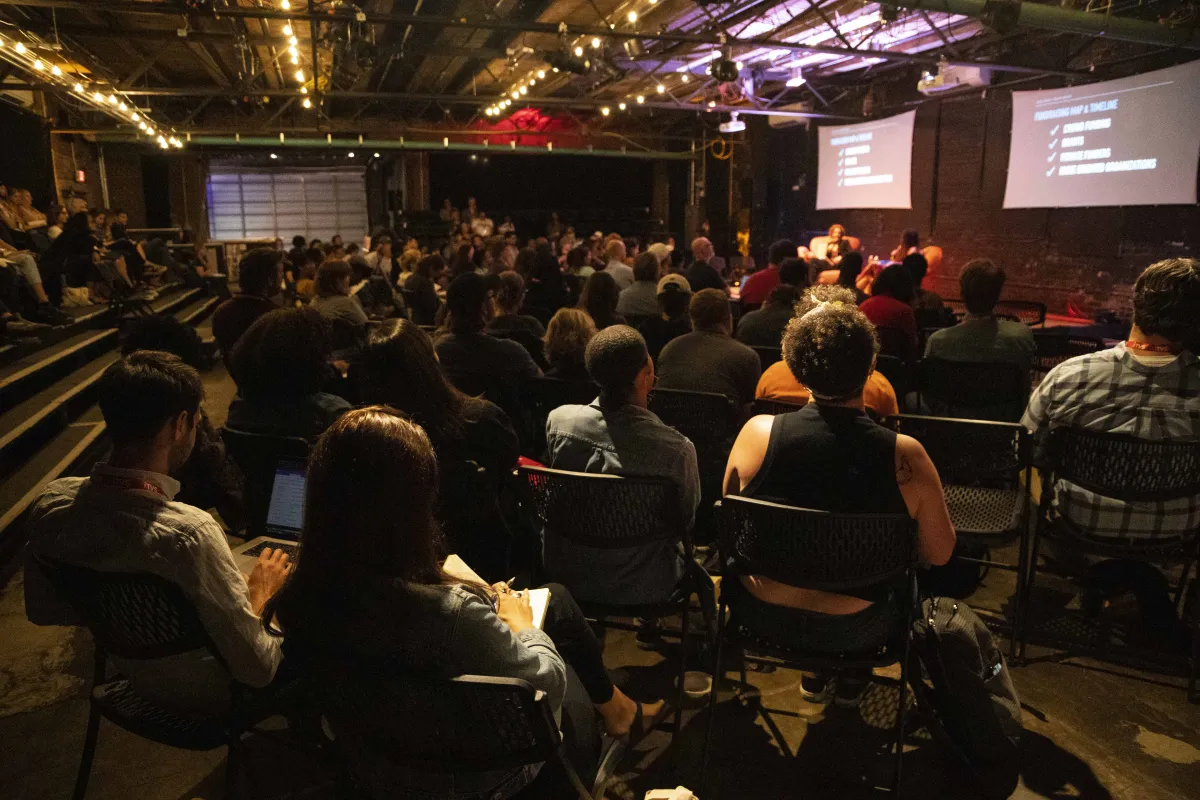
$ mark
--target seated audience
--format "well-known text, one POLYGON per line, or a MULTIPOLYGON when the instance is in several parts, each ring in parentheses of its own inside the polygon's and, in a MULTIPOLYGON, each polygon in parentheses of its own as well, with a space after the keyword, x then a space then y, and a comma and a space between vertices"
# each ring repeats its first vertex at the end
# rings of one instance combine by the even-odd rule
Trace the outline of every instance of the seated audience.
POLYGON ((672 273, 661 278, 658 283, 656 300, 658 313, 638 326, 639 331, 645 340, 649 351, 656 364, 663 348, 668 342, 691 332, 691 322, 688 311, 692 295, 691 286, 683 275, 672 273))
MULTIPOLYGON (((956 537, 937 472, 920 442, 877 425, 864 413, 863 391, 879 347, 869 320, 853 306, 829 303, 819 306, 790 322, 783 341, 784 358, 790 370, 811 390, 814 402, 793 413, 754 416, 739 433, 726 468, 726 493, 836 513, 899 513, 916 519, 918 558, 926 565, 944 565, 952 555, 956 537)), ((872 650, 905 626, 903 585, 869 599, 795 587, 761 576, 741 575, 724 581, 721 589, 729 591, 734 618, 748 620, 755 630, 792 642, 801 635, 805 646, 818 651, 872 650)), ((830 677, 818 673, 802 677, 802 695, 811 702, 827 702, 831 693, 830 677)), ((838 685, 839 705, 857 705, 869 674, 841 676, 838 685)))
POLYGON ((292 270, 298 271, 303 265, 307 250, 306 240, 303 235, 297 235, 292 238, 292 246, 286 256, 292 270))
POLYGON ((793 315, 793 306, 798 298, 799 286, 807 279, 807 266, 797 258, 784 258, 778 270, 778 283, 768 297, 768 302, 761 308, 746 314, 738 321, 736 339, 749 346, 779 347, 783 331, 793 315))
MULTIPOLYGON (((61 292, 57 292, 53 302, 47 293, 39 268, 37 256, 32 252, 19 246, 12 235, 12 230, 0 220, 0 267, 10 270, 28 286, 36 298, 37 306, 33 313, 34 321, 52 325, 67 325, 74 321, 72 317, 64 313, 55 303, 61 303, 61 292)), ((52 285, 57 284, 59 269, 48 271, 52 280, 52 285)), ((90 257, 96 244, 92 239, 92 250, 88 252, 90 257)))
POLYGON ((48 228, 46 233, 47 237, 51 242, 60 235, 69 217, 69 209, 64 205, 53 205, 51 217, 53 223, 48 228))
POLYGON ((741 285, 739 297, 744 307, 761 305, 767 302, 775 288, 780 285, 780 269, 785 259, 796 259, 797 247, 791 240, 782 239, 773 243, 768 250, 768 263, 766 269, 759 270, 745 278, 741 285))
POLYGON ((258 688, 270 684, 280 660, 280 643, 266 635, 258 615, 288 575, 287 554, 266 549, 248 578, 243 577, 233 559, 223 529, 208 513, 176 500, 181 486, 171 475, 188 461, 196 438, 203 388, 198 373, 174 355, 146 350, 129 355, 110 366, 97 384, 99 403, 114 448, 108 462, 97 465, 89 478, 63 478, 48 485, 30 510, 25 569, 25 603, 28 619, 38 625, 81 625, 81 617, 48 579, 42 564, 54 562, 106 572, 152 573, 176 584, 191 601, 220 658, 216 660, 205 650, 160 659, 132 660, 110 657, 117 668, 147 700, 175 713, 204 717, 221 712, 230 704, 230 680, 258 688))
POLYGON ((236 343, 249 327, 261 316, 280 307, 274 299, 280 293, 282 280, 282 252, 258 247, 246 253, 239 263, 239 292, 224 302, 214 311, 212 319, 212 330, 226 364, 236 343))
POLYGON ((345 399, 321 390, 331 373, 327 362, 333 350, 331 323, 314 309, 282 309, 270 312, 257 319, 236 343, 228 360, 229 372, 240 390, 228 410, 227 426, 240 431, 313 440, 351 406, 345 399))
MULTIPOLYGON (((269 632, 286 631, 288 656, 317 689, 317 698, 360 672, 381 680, 402 680, 406 673, 437 679, 469 673, 523 679, 545 694, 574 766, 588 775, 595 771, 599 748, 594 729, 597 714, 605 734, 637 741, 664 710, 662 702, 639 704, 616 687, 604 666, 599 642, 566 587, 551 584, 549 606, 542 629, 535 627, 528 596, 501 583, 490 587, 467 583, 444 572, 439 558, 442 545, 434 515, 438 461, 426 432, 390 408, 376 406, 351 412, 318 441, 308 471, 302 553, 294 574, 263 614, 269 632)), ((433 778, 387 767, 379 756, 363 752, 349 762, 371 765, 355 776, 378 796, 393 796, 408 778, 421 796, 508 797, 538 775, 538 767, 493 772, 484 776, 446 775, 433 778)), ((564 776, 550 763, 543 765, 536 786, 553 786, 540 796, 564 797, 573 794, 564 776)), ((341 741, 340 717, 332 715, 333 732, 341 741)))
POLYGON ((540 245, 531 251, 527 248, 518 254, 518 263, 524 253, 531 253, 526 258, 530 264, 531 273, 526 283, 525 313, 535 317, 545 325, 558 309, 573 304, 573 296, 550 246, 540 245))
POLYGON ((585 359, 586 347, 597 332, 591 317, 583 310, 571 308, 563 308, 556 312, 546 329, 544 353, 550 367, 545 376, 570 381, 590 381, 586 368, 585 359))
POLYGON ((729 295, 729 288, 725 281, 711 263, 715 255, 712 243, 706 237, 699 237, 691 243, 693 261, 686 271, 686 277, 694 293, 707 288, 717 289, 729 295))
POLYGON ((902 264, 911 276, 914 289, 914 311, 918 325, 922 328, 944 327, 955 324, 954 315, 945 305, 941 297, 932 291, 921 288, 929 266, 925 256, 920 253, 913 253, 903 259, 902 264))
POLYGON ((635 280, 635 276, 631 267, 625 264, 627 250, 625 242, 619 238, 615 238, 608 241, 605 252, 607 262, 604 271, 614 279, 619 290, 623 290, 632 286, 635 280))
MULTIPOLYGON (((1006 277, 1005 270, 984 258, 968 262, 960 276, 961 293, 968 312, 959 324, 933 332, 926 343, 925 355, 953 361, 1010 363, 1020 367, 1025 391, 1029 389, 1029 371, 1036 359, 1036 344, 1032 331, 1024 323, 999 319, 994 314, 994 308, 999 299, 1006 277)), ((996 418, 1017 418, 1009 413, 996 418)))
POLYGON ((330 260, 322 263, 317 273, 317 295, 310 304, 313 309, 332 321, 340 321, 349 325, 365 329, 368 319, 357 297, 350 293, 352 272, 348 263, 342 260, 330 260))
POLYGON ((672 340, 664 346, 657 361, 658 388, 723 394, 738 408, 752 403, 761 371, 761 361, 753 350, 732 338, 732 318, 729 299, 717 289, 705 289, 693 295, 688 309, 693 331, 672 340))
POLYGON ((540 338, 545 335, 545 328, 536 317, 522 313, 526 297, 525 282, 520 274, 511 270, 498 273, 499 289, 495 297, 495 314, 486 327, 489 332, 508 332, 521 331, 529 335, 540 338))
POLYGON ((403 252, 398 262, 397 271, 393 283, 398 287, 405 287, 409 278, 417 272, 418 265, 423 256, 422 252, 418 249, 408 249, 403 252))
POLYGON ((419 261, 415 272, 403 285, 412 320, 418 324, 430 326, 435 324, 440 301, 438 296, 436 282, 446 270, 445 260, 437 253, 422 257, 419 261))
POLYGON ((623 325, 627 320, 616 311, 621 289, 607 269, 595 273, 586 280, 577 305, 591 316, 598 331, 613 325, 623 325))
POLYGON ((840 265, 841 261, 852 249, 851 241, 847 238, 845 226, 839 224, 833 224, 828 231, 828 240, 822 253, 814 253, 813 255, 832 268, 836 268, 840 265))
MULTIPOLYGON (((868 296, 859 285, 860 280, 863 276, 864 261, 861 253, 857 251, 852 251, 845 254, 842 258, 839 269, 833 272, 831 280, 827 277, 832 273, 826 272, 821 273, 817 282, 823 285, 837 285, 851 289, 855 294, 859 305, 866 300, 868 296)), ((867 281, 869 283, 872 278, 867 281)))
POLYGON ((661 270, 660 262, 654 253, 648 251, 639 255, 634 261, 633 267, 634 283, 620 292, 616 312, 626 318, 648 318, 658 315, 657 294, 657 285, 661 270))
MULTIPOLYGON (((1113 348, 1072 358, 1055 367, 1043 380, 1030 400, 1021 423, 1042 438, 1056 428, 1068 426, 1153 440, 1194 441, 1200 437, 1200 360, 1185 346, 1200 334, 1200 260, 1170 258, 1148 267, 1135 282, 1133 327, 1127 341, 1113 348)), ((1080 486, 1063 481, 1055 487, 1057 512, 1093 536, 1143 539, 1189 536, 1200 527, 1200 496, 1166 504, 1154 501, 1126 503, 1100 496, 1080 486)))
POLYGON ((890 252, 889 259, 894 262, 902 262, 905 257, 911 254, 920 253, 920 248, 919 233, 915 230, 909 229, 904 231, 900 244, 890 252))
POLYGON ((0 301, 0 342, 16 338, 37 338, 53 329, 50 325, 39 323, 30 322, 22 318, 19 314, 12 312, 4 302, 0 301))
POLYGON ((909 272, 899 263, 881 270, 872 287, 872 296, 860 304, 860 309, 877 330, 883 353, 900 358, 908 362, 915 362, 918 352, 918 329, 912 304, 914 296, 913 282, 909 272))
MULTIPOLYGON (((695 448, 686 437, 664 424, 647 408, 648 396, 655 383, 654 365, 639 334, 627 326, 614 326, 596 334, 587 347, 586 359, 589 376, 600 388, 599 398, 590 405, 566 405, 551 411, 547 424, 548 467, 561 470, 667 478, 678 486, 683 522, 691 528, 700 499, 700 486, 695 448)), ((653 603, 667 600, 684 574, 685 563, 675 543, 663 541, 645 547, 610 549, 588 547, 571 542, 551 530, 543 531, 544 564, 548 574, 568 585, 580 599, 618 604, 653 603)))
MULTIPOLYGON (((812 397, 810 390, 798 381, 785 358, 769 367, 763 372, 756 389, 756 398, 806 404, 812 397)), ((879 420, 900 413, 894 389, 886 377, 874 368, 868 376, 863 392, 865 408, 879 420)), ((853 290, 842 286, 814 286, 805 290, 794 307, 794 316, 799 317, 814 309, 828 305, 835 307, 856 305, 853 290)))
POLYGON ((324 261, 324 253, 322 249, 315 247, 307 249, 302 267, 296 276, 295 291, 300 300, 306 303, 311 302, 318 295, 316 279, 318 268, 324 261))
POLYGON ((436 341, 436 349, 443 371, 456 387, 469 394, 485 393, 508 412, 516 410, 511 406, 517 382, 524 378, 541 376, 541 372, 527 350, 515 341, 488 336, 484 331, 493 314, 493 302, 483 277, 472 272, 458 276, 451 283, 447 292, 447 314, 444 327, 436 341))

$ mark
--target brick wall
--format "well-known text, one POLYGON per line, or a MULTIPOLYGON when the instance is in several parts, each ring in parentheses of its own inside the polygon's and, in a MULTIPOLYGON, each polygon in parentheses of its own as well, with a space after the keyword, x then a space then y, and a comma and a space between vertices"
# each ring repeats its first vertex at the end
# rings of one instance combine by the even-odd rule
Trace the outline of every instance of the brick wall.
POLYGON ((779 183, 779 193, 768 192, 760 215, 760 242, 842 222, 852 235, 862 238, 865 253, 885 256, 897 243, 905 227, 920 230, 924 243, 940 245, 946 254, 942 269, 927 285, 947 297, 958 295, 957 277, 964 263, 975 257, 989 257, 1005 267, 1009 277, 1004 296, 1014 299, 1036 299, 1046 302, 1051 312, 1064 313, 1068 300, 1082 290, 1094 302, 1108 307, 1119 306, 1139 272, 1154 261, 1170 256, 1200 256, 1200 208, 1183 206, 1014 210, 1002 210, 1011 125, 1011 93, 992 90, 985 99, 977 96, 924 103, 918 108, 914 138, 911 210, 815 211, 816 126, 791 128, 781 131, 755 127, 754 149, 766 148, 763 164, 795 164, 779 183))
POLYGON ((66 135, 51 136, 56 188, 59 202, 64 202, 71 198, 82 198, 89 208, 103 205, 98 156, 96 144, 85 140, 81 137, 66 135), (79 169, 85 173, 85 182, 76 182, 76 173, 79 169))
POLYGON ((112 209, 123 209, 129 216, 131 227, 146 227, 147 223, 142 167, 142 155, 148 148, 144 145, 104 144, 104 156, 109 195, 109 204, 112 209))

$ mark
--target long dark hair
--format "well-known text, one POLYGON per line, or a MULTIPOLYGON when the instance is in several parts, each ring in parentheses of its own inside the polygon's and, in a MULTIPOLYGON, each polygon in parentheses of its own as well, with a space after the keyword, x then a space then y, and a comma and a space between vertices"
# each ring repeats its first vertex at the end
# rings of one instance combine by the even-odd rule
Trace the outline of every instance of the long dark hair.
POLYGON ((436 445, 446 441, 460 441, 472 412, 482 405, 482 401, 464 394, 448 381, 439 367, 431 337, 416 324, 406 319, 388 320, 371 332, 361 359, 365 381, 363 389, 365 401, 387 404, 400 410, 423 427, 436 445))
POLYGON ((604 271, 593 273, 587 280, 582 291, 578 305, 592 316, 597 328, 601 329, 613 324, 620 290, 613 276, 604 271))
POLYGON ((476 265, 472 259, 473 253, 473 249, 471 244, 463 244, 458 247, 455 255, 450 265, 450 269, 451 277, 456 277, 461 274, 475 271, 476 265))
POLYGON ((434 450, 425 432, 397 411, 384 405, 348 411, 321 436, 309 458, 301 552, 284 587, 267 603, 261 615, 269 633, 283 635, 274 620, 291 636, 307 627, 314 629, 331 608, 351 613, 365 601, 364 585, 395 580, 428 585, 445 585, 454 581, 441 570, 440 560, 445 548, 434 514, 439 478, 434 450))

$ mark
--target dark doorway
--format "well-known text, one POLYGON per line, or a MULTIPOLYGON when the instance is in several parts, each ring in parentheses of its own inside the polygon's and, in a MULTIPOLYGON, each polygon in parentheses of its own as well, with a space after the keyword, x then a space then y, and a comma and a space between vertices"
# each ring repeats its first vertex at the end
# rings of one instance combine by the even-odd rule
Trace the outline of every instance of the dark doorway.
POLYGON ((170 173, 168 159, 162 156, 143 156, 141 160, 143 181, 143 189, 146 211, 146 225, 151 228, 169 228, 172 224, 170 193, 170 173))

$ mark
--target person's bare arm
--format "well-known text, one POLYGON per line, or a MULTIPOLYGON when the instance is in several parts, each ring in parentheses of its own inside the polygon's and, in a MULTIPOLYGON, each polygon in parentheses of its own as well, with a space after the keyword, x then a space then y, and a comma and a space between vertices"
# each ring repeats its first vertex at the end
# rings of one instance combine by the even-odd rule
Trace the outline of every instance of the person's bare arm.
POLYGON ((921 563, 925 565, 941 565, 948 562, 954 550, 956 535, 946 504, 942 485, 936 469, 921 444, 910 436, 898 435, 896 447, 896 472, 897 482, 911 514, 918 524, 918 552, 921 563))
POLYGON ((727 464, 723 483, 725 495, 739 495, 755 476, 762 466, 766 453, 774 417, 769 415, 759 415, 751 418, 742 429, 734 443, 727 464))

